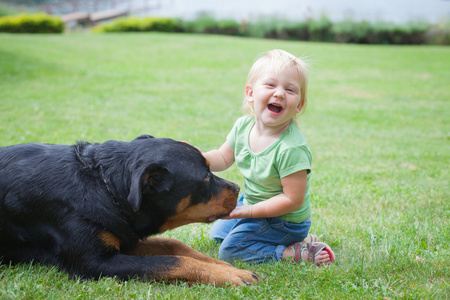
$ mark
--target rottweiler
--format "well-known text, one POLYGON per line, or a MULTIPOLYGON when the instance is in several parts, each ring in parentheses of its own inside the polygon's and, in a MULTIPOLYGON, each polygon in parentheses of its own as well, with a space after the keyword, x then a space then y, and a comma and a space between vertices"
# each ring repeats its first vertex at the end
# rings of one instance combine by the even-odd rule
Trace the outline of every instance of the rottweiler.
POLYGON ((207 256, 198 252, 177 240, 150 236, 193 222, 209 223, 228 214, 236 205, 239 187, 235 184, 218 177, 211 173, 208 162, 196 148, 186 143, 143 135, 130 142, 112 141, 96 143, 79 142, 75 145, 59 145, 32 143, 0 147, 0 260, 4 263, 36 262, 54 265, 79 278, 94 279, 104 276, 116 277, 125 280, 133 278, 170 282, 179 281, 214 284, 218 286, 251 284, 258 281, 258 276, 253 272, 236 268, 227 263, 207 256))

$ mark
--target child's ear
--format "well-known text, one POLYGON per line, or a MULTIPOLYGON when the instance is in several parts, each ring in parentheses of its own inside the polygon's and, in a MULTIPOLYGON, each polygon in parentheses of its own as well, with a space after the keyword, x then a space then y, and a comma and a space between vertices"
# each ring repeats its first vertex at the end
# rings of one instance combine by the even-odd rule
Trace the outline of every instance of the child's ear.
POLYGON ((305 101, 300 101, 296 109, 296 113, 300 113, 302 111, 305 101))
POLYGON ((248 102, 252 103, 254 102, 253 95, 253 91, 251 87, 250 86, 246 86, 245 88, 245 92, 246 96, 248 102))

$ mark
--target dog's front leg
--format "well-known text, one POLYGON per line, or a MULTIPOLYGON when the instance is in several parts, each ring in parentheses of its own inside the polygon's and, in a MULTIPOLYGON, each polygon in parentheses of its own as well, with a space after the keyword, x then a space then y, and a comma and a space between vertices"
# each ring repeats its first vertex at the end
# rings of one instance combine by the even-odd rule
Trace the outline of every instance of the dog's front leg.
POLYGON ((150 280, 174 282, 177 281, 186 281, 190 283, 198 283, 213 284, 219 286, 225 286, 229 284, 233 286, 247 285, 255 283, 259 280, 257 275, 251 271, 239 269, 227 264, 216 264, 198 260, 192 257, 178 256, 167 256, 163 255, 153 256, 131 256, 117 253, 102 263, 99 270, 102 276, 116 276, 123 279, 127 279, 137 277, 150 280))

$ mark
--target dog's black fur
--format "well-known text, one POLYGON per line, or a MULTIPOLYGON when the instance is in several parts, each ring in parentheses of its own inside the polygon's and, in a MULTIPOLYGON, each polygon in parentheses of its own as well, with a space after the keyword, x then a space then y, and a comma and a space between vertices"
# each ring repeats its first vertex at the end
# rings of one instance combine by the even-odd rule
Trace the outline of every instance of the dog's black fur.
POLYGON ((208 163, 197 149, 187 144, 167 139, 157 139, 150 136, 142 136, 130 142, 110 141, 100 144, 92 144, 81 142, 76 145, 24 144, 0 148, 0 259, 3 263, 38 262, 60 266, 70 274, 86 278, 97 278, 101 276, 115 276, 125 279, 136 277, 159 280, 178 280, 222 284, 229 282, 236 285, 257 281, 253 273, 235 268, 225 263, 205 256, 175 240, 147 238, 148 236, 192 222, 209 222, 226 215, 235 207, 238 189, 236 185, 212 174, 209 169, 208 163))

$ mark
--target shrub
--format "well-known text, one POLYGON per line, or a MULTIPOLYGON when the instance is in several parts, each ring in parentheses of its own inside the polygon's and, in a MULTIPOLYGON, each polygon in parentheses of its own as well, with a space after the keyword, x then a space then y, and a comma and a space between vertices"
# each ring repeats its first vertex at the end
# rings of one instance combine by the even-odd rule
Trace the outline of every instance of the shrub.
POLYGON ((284 39, 295 40, 309 40, 310 38, 310 33, 308 29, 308 24, 305 22, 299 22, 301 23, 292 24, 282 29, 282 33, 286 38, 284 39))
POLYGON ((152 31, 167 32, 176 32, 181 30, 179 23, 177 20, 170 18, 149 17, 143 18, 129 17, 121 18, 111 23, 96 26, 93 30, 95 32, 148 32, 152 31))
POLYGON ((433 26, 426 32, 425 37, 425 41, 427 44, 446 45, 450 45, 450 22, 448 21, 442 21, 437 24, 433 26))
POLYGON ((275 38, 273 32, 276 31, 276 22, 275 20, 265 19, 260 19, 262 20, 258 20, 251 22, 250 22, 243 24, 243 35, 246 36, 262 38, 275 38))
POLYGON ((253 32, 259 32, 259 34, 266 38, 284 39, 293 40, 320 41, 332 41, 333 37, 331 29, 332 25, 331 21, 325 16, 318 19, 311 19, 301 22, 297 22, 274 19, 270 21, 260 21, 253 30, 253 32))
POLYGON ((265 38, 269 38, 289 40, 309 40, 309 35, 308 26, 306 22, 297 22, 287 21, 281 22, 270 22, 268 27, 265 27, 265 31, 264 36, 265 38))
POLYGON ((355 22, 347 20, 333 24, 332 29, 332 33, 334 37, 334 41, 340 43, 367 43, 367 35, 370 29, 370 24, 365 21, 359 22, 355 22))
POLYGON ((184 21, 182 24, 183 28, 185 32, 196 33, 204 33, 210 31, 213 29, 218 27, 218 22, 212 17, 206 14, 200 14, 199 17, 194 20, 190 21, 184 21))
POLYGON ((242 35, 242 31, 241 26, 239 23, 234 20, 220 20, 217 25, 217 34, 234 35, 242 35))
POLYGON ((329 19, 329 18, 324 15, 323 15, 318 19, 311 19, 307 21, 307 25, 309 37, 309 40, 314 41, 325 41, 327 42, 332 41, 332 23, 329 19))
POLYGON ((425 38, 425 34, 428 29, 428 25, 424 23, 411 23, 400 25, 394 24, 392 23, 381 22, 373 24, 367 34, 367 39, 368 43, 375 44, 420 44, 424 43, 425 38))
POLYGON ((324 15, 317 19, 310 19, 298 22, 277 18, 259 18, 251 22, 245 22, 239 23, 234 20, 216 20, 208 14, 200 14, 195 20, 184 21, 167 18, 158 18, 154 17, 142 18, 130 17, 119 19, 109 24, 97 26, 93 31, 98 32, 131 31, 152 31, 175 32, 207 33, 245 36, 265 38, 312 41, 348 43, 377 44, 420 44, 427 43, 448 45, 450 41, 450 23, 444 22, 432 27, 428 24, 421 22, 398 24, 384 22, 370 23, 366 21, 357 22, 349 20, 333 23, 324 15))
POLYGON ((372 23, 372 24, 365 21, 359 22, 355 22, 348 20, 347 20, 333 24, 332 28, 332 32, 335 42, 346 43, 359 43, 382 44, 423 44, 425 40, 425 35, 428 29, 429 25, 420 22, 403 24, 402 25, 384 22, 372 23))
POLYGON ((197 24, 197 29, 192 32, 201 33, 213 34, 234 35, 242 35, 242 31, 240 27, 240 24, 233 20, 221 20, 216 23, 215 24, 211 23, 207 26, 198 26, 197 24))
POLYGON ((198 33, 216 34, 233 35, 243 35, 243 26, 235 20, 229 19, 216 20, 208 14, 200 14, 195 20, 187 21, 182 22, 183 32, 198 33))
POLYGON ((19 33, 60 33, 64 31, 64 24, 60 18, 55 17, 41 13, 37 14, 23 14, 1 17, 0 18, 0 32, 19 33))

